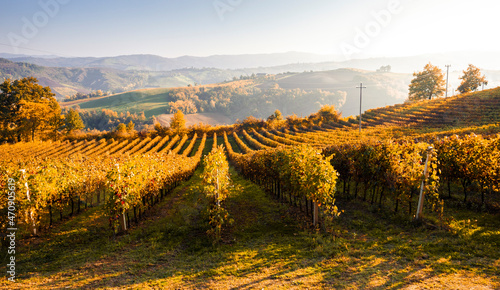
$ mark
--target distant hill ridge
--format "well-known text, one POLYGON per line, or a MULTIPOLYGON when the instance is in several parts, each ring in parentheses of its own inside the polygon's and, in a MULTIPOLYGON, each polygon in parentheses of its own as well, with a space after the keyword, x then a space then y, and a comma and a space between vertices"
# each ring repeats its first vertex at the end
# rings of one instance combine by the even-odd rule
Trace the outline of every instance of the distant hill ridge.
POLYGON ((447 64, 451 65, 451 71, 461 72, 469 64, 473 64, 484 70, 500 70, 500 52, 460 52, 427 54, 408 56, 386 57, 375 57, 355 59, 347 59, 341 56, 312 54, 314 53, 292 52, 260 54, 222 55, 200 56, 163 57, 158 55, 142 54, 101 57, 70 57, 18 55, 14 54, 0 53, 0 58, 5 58, 15 62, 25 62, 50 67, 67 67, 78 68, 103 67, 122 70, 167 71, 189 68, 195 68, 200 69, 209 68, 238 70, 264 68, 267 73, 293 72, 329 70, 341 68, 357 68, 367 70, 375 70, 383 66, 390 65, 393 72, 410 73, 421 70, 424 65, 429 62, 442 68, 447 64))
POLYGON ((217 83, 231 79, 236 76, 247 75, 245 71, 214 69, 189 69, 170 71, 152 71, 122 70, 106 67, 73 68, 63 67, 50 67, 24 62, 14 62, 6 59, 0 58, 0 81, 5 78, 16 79, 32 76, 37 78, 42 86, 50 86, 57 98, 62 98, 67 95, 73 95, 77 93, 87 93, 98 90, 115 93, 146 88, 178 87, 196 84, 206 84, 217 83))
POLYGON ((84 68, 97 67, 103 67, 124 70, 168 71, 186 68, 203 68, 236 69, 279 66, 295 63, 315 63, 319 62, 334 61, 333 56, 296 52, 287 52, 285 53, 257 54, 227 55, 215 55, 203 57, 193 56, 183 56, 172 58, 163 57, 156 55, 146 54, 126 55, 107 57, 57 57, 49 58, 45 57, 27 56, 21 57, 17 55, 10 56, 5 54, 2 56, 16 62, 26 62, 49 67, 80 67, 84 68))

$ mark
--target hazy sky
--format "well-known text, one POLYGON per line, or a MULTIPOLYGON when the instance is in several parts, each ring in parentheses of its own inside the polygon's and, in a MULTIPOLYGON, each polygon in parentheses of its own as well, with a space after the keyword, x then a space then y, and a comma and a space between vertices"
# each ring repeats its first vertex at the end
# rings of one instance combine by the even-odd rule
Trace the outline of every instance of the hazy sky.
POLYGON ((500 39, 497 35, 500 1, 488 0, 462 1, 438 0, 285 0, 73 0, 0 0, 0 52, 28 54, 54 54, 64 56, 110 56, 130 54, 155 54, 167 57, 187 55, 203 56, 222 54, 266 53, 297 51, 339 55, 344 58, 353 58, 369 56, 397 56, 454 51, 500 51, 500 39))

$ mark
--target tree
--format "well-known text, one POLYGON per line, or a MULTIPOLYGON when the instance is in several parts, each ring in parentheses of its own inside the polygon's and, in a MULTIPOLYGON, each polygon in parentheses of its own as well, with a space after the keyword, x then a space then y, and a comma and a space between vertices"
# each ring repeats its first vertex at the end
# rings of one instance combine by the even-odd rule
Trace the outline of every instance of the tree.
POLYGON ((267 128, 270 129, 274 129, 283 125, 285 122, 282 114, 279 110, 275 110, 275 112, 267 118, 267 128))
POLYGON ((49 122, 50 126, 52 129, 49 133, 49 137, 54 140, 56 140, 58 138, 59 134, 59 130, 64 128, 65 124, 65 115, 58 113, 54 113, 54 115, 49 122))
POLYGON ((414 100, 430 99, 433 97, 437 97, 442 96, 445 90, 445 82, 444 75, 441 69, 429 63, 424 68, 423 72, 417 72, 413 74, 414 78, 409 86, 409 100, 413 101, 414 100))
POLYGON ((68 112, 65 117, 64 127, 67 131, 68 134, 75 130, 83 129, 85 126, 78 112, 75 110, 71 108, 68 112))
POLYGON ((334 105, 325 105, 321 107, 321 109, 317 112, 317 116, 322 122, 329 121, 333 121, 337 122, 340 118, 341 117, 341 113, 340 113, 336 110, 334 105))
POLYGON ((54 126, 59 126, 54 121, 60 117, 60 108, 50 88, 39 86, 37 78, 29 77, 13 81, 7 78, 0 86, 0 128, 2 131, 2 137, 6 139, 13 139, 15 136, 19 142, 23 138, 21 137, 25 136, 34 140, 36 132, 48 129, 53 129, 54 126))
POLYGON ((162 136, 166 136, 168 132, 168 128, 167 127, 163 127, 160 123, 155 123, 154 128, 158 135, 162 136))
POLYGON ((281 121, 283 120, 283 116, 281 112, 277 109, 278 110, 275 110, 274 114, 270 115, 267 119, 269 121, 274 121, 272 120, 281 121))
POLYGON ((126 133, 126 125, 122 123, 121 123, 117 126, 116 130, 117 132, 122 133, 126 133))
POLYGON ((461 93, 467 93, 473 91, 474 91, 480 86, 483 84, 487 85, 488 83, 484 75, 481 75, 481 73, 480 69, 469 63, 469 67, 465 70, 463 71, 464 75, 459 78, 462 80, 460 87, 459 85, 458 90, 461 93))
POLYGON ((391 66, 389 65, 385 66, 382 66, 378 69, 375 71, 380 72, 391 72, 391 66))
POLYGON ((127 132, 127 128, 125 124, 123 123, 119 123, 117 127, 115 128, 114 135, 117 137, 126 137, 128 136, 127 132))
POLYGON ((193 100, 178 100, 174 102, 169 102, 169 113, 173 113, 178 111, 182 111, 187 113, 185 114, 193 114, 198 112, 197 108, 193 100))
POLYGON ((127 124, 126 128, 127 132, 132 133, 134 130, 135 124, 131 121, 127 124))
POLYGON ((179 134, 185 129, 185 125, 186 121, 183 113, 181 112, 183 111, 178 110, 171 119, 170 126, 170 128, 178 134, 179 134))
POLYGON ((265 126, 265 122, 256 118, 253 116, 248 116, 242 121, 236 121, 236 126, 240 129, 249 130, 253 129, 252 128, 257 130, 260 128, 265 126))

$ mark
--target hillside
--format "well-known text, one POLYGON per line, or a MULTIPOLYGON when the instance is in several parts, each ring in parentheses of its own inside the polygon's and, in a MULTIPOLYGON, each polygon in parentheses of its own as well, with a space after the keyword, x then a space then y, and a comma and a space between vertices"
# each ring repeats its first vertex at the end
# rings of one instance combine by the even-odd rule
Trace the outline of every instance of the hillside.
POLYGON ((144 111, 147 117, 160 114, 165 113, 168 108, 168 100, 169 102, 168 93, 171 89, 162 88, 164 89, 144 89, 121 93, 102 98, 91 99, 77 105, 82 109, 87 110, 95 110, 99 111, 102 109, 110 109, 119 112, 140 112, 144 111))
MULTIPOLYGON (((28 164, 28 173, 42 178, 30 178, 29 187, 47 191, 62 201, 56 210, 39 198, 39 233, 31 237, 27 223, 19 222, 16 287, 24 289, 95 288, 243 288, 378 289, 383 288, 496 289, 500 286, 498 265, 500 193, 498 186, 500 137, 467 136, 447 139, 427 138, 426 132, 435 129, 438 134, 453 135, 461 127, 481 135, 478 125, 489 125, 493 133, 499 133, 500 88, 467 94, 373 109, 366 112, 363 135, 358 133, 354 119, 335 124, 344 128, 292 126, 281 130, 260 129, 210 134, 161 136, 153 134, 137 138, 18 143, 1 145, 0 151, 9 167, 0 173, 17 172, 28 164), (211 199, 207 199, 202 178, 203 165, 194 170, 196 163, 213 148, 214 143, 224 146, 232 163, 230 171, 233 189, 222 204, 231 221, 224 225, 221 243, 215 247, 207 234, 211 225, 206 213, 211 199), (313 227, 312 204, 296 184, 306 189, 317 180, 318 174, 328 173, 327 183, 334 179, 334 203, 342 213, 331 219, 326 207, 320 206, 320 227, 313 227), (426 193, 424 220, 411 222, 418 202, 418 191, 424 166, 425 150, 430 144, 436 148, 437 158, 430 161, 430 177, 439 174, 437 191, 426 193), (123 200, 123 223, 128 225, 127 231, 118 232, 117 225, 110 227, 116 214, 109 202, 116 206, 121 194, 127 195, 123 200), (80 181, 79 195, 70 195, 65 187, 47 187, 46 184, 63 184, 66 172, 80 181), (192 171, 162 179, 160 173, 169 174, 189 159, 192 171), (302 149, 301 159, 293 160, 284 153, 302 149), (325 160, 323 156, 331 156, 330 162, 309 162, 311 156, 325 160), (492 189, 485 194, 478 185, 479 179, 492 189), (334 171, 327 172, 317 164, 329 164, 334 171), (119 188, 137 188, 144 190, 118 192, 119 188), (56 167, 53 160, 71 160, 56 167), (436 197, 442 205, 435 210, 436 197), (36 164, 17 162, 29 159, 36 164), (167 183, 159 189, 154 185, 167 183)), ((158 89, 136 91, 153 99, 163 92, 158 89)), ((20 201, 18 213, 25 214, 30 203, 20 201)), ((2 287, 13 285, 5 277, 0 280, 2 287)), ((240 89, 250 85, 250 81, 239 81, 240 89)), ((204 113, 191 116, 216 118, 204 113)), ((186 93, 189 88, 175 88, 186 93)), ((163 89, 165 94, 176 89, 163 89)), ((225 87, 237 87, 229 82, 225 87)), ((218 86, 204 86, 216 90, 218 86)))
POLYGON ((286 77, 278 79, 277 83, 284 89, 292 89, 313 90, 318 89, 335 92, 340 91, 346 93, 345 103, 338 108, 344 116, 359 115, 359 97, 360 93, 358 87, 360 83, 367 87, 363 92, 363 111, 374 108, 401 103, 407 98, 408 86, 412 76, 408 74, 386 73, 380 73, 356 69, 337 69, 337 70, 313 72, 307 72, 296 74, 288 74, 286 77))
MULTIPOLYGON (((493 89, 464 94, 446 98, 440 98, 415 102, 410 102, 372 109, 368 110, 362 114, 362 122, 363 136, 386 139, 390 138, 411 137, 419 138, 424 137, 432 140, 436 137, 470 134, 472 133, 489 135, 500 133, 500 87, 493 89)), ((336 142, 348 143, 359 137, 359 116, 342 119, 336 122, 323 123, 320 129, 334 133, 336 142)), ((312 131, 302 125, 295 128, 301 132, 307 132, 312 131)))
POLYGON ((5 78, 18 79, 25 77, 32 76, 38 79, 40 84, 44 86, 49 86, 59 99, 67 95, 72 95, 78 92, 83 93, 87 93, 98 90, 115 93, 145 88, 170 87, 174 87, 185 86, 189 84, 208 84, 222 82, 247 73, 240 71, 236 71, 217 69, 182 69, 171 71, 154 71, 122 70, 104 67, 77 68, 59 67, 48 67, 22 62, 14 62, 0 58, 0 80, 5 78))
POLYGON ((45 67, 27 63, 17 63, 4 59, 0 59, 0 79, 6 78, 17 79, 30 76, 36 77, 42 86, 50 86, 52 90, 59 98, 66 95, 71 95, 77 92, 86 93, 93 90, 112 91, 129 90, 137 86, 141 86, 145 79, 145 75, 140 73, 134 74, 106 68, 63 68, 45 67))
POLYGON ((233 86, 235 87, 248 85, 249 81, 236 81, 227 84, 209 85, 203 85, 195 87, 182 87, 160 88, 153 88, 136 90, 112 95, 108 96, 89 99, 78 100, 73 102, 61 103, 61 106, 66 107, 77 105, 84 110, 94 110, 109 109, 118 112, 126 112, 137 113, 144 112, 146 117, 156 116, 167 113, 170 107, 169 107, 168 103, 176 100, 175 93, 179 91, 208 90, 214 87, 221 88, 228 86, 233 86))
MULTIPOLYGON (((87 163, 92 170, 74 170, 82 180, 81 187, 89 192, 78 196, 68 194, 53 215, 50 207, 38 207, 41 222, 38 236, 30 236, 27 224, 21 222, 16 237, 16 289, 110 288, 145 289, 153 288, 210 289, 214 288, 327 289, 369 289, 394 288, 417 289, 496 289, 500 286, 498 260, 499 222, 498 213, 471 208, 461 203, 461 191, 456 180, 452 185, 452 195, 445 199, 444 219, 439 218, 427 206, 425 222, 410 224, 406 207, 394 212, 393 192, 389 192, 374 203, 375 190, 369 190, 368 198, 364 198, 353 180, 347 190, 339 177, 334 199, 343 213, 331 221, 322 209, 321 227, 313 227, 308 198, 303 201, 285 186, 272 184, 264 179, 257 184, 233 168, 229 170, 234 187, 223 204, 232 222, 223 228, 223 240, 215 247, 206 233, 211 228, 206 213, 210 201, 204 192, 202 179, 203 165, 193 172, 189 180, 166 179, 167 186, 156 192, 151 189, 158 177, 148 165, 138 162, 130 169, 122 162, 128 158, 142 161, 151 160, 151 152, 169 153, 164 156, 183 158, 184 150, 207 154, 215 143, 238 148, 233 137, 226 143, 222 137, 198 140, 194 136, 189 143, 196 145, 188 150, 187 138, 157 136, 143 139, 64 142, 1 145, 0 150, 7 155, 28 158, 36 155, 48 160, 70 156, 89 156, 87 163), (109 200, 113 201, 113 189, 95 190, 91 184, 114 185, 106 179, 113 178, 113 174, 95 174, 105 180, 93 179, 96 171, 113 173, 115 168, 136 173, 121 179, 130 184, 149 184, 141 200, 126 210, 127 231, 117 234, 111 224, 109 200)), ((163 163, 166 172, 177 171, 178 163, 163 163)), ((12 284, 4 275, 0 280, 1 287, 12 289, 12 284)), ((298 133, 286 138, 304 138, 310 133, 298 133)), ((316 139, 331 132, 317 131, 313 134, 316 139)), ((20 203, 20 214, 24 213, 26 203, 20 203)), ((32 177, 29 186, 41 181, 32 177)), ((57 181, 62 180, 61 174, 54 174, 57 181)), ((127 197, 135 195, 124 190, 127 197)), ((371 184, 363 182, 363 189, 371 184)), ((75 166, 72 161, 64 166, 75 166)), ((415 196, 409 203, 416 204, 415 196)), ((300 172, 297 167, 291 172, 300 172)))
POLYGON ((118 94, 97 100, 90 99, 79 103, 80 109, 91 110, 109 109, 119 112, 139 112, 144 111, 147 117, 168 113, 170 108, 168 103, 179 100, 171 90, 181 90, 190 92, 186 100, 191 100, 196 106, 198 112, 209 112, 222 114, 234 121, 243 119, 251 115, 258 118, 266 118, 278 108, 285 116, 295 114, 299 116, 306 116, 317 111, 323 104, 334 105, 345 116, 355 115, 359 114, 359 91, 356 87, 362 82, 368 88, 364 91, 363 110, 400 103, 406 98, 407 86, 411 75, 391 73, 379 73, 354 69, 339 69, 333 71, 292 73, 288 73, 271 76, 258 77, 247 81, 243 87, 243 91, 230 91, 222 88, 235 83, 216 84, 212 86, 203 86, 165 89, 165 88, 139 90, 118 94), (213 106, 208 104, 213 100, 213 106), (275 89, 277 83, 279 90, 275 89))
MULTIPOLYGON (((65 96, 99 90, 106 92, 117 93, 146 88, 157 88, 178 87, 199 84, 215 84, 243 76, 262 73, 266 74, 283 74, 286 78, 280 78, 278 84, 283 88, 319 89, 333 91, 341 91, 347 94, 345 103, 341 109, 344 116, 359 115, 359 92, 356 88, 362 81, 366 86, 363 110, 400 103, 406 98, 411 75, 407 73, 374 73, 380 66, 391 65, 394 71, 414 72, 421 69, 423 65, 430 60, 439 65, 447 59, 439 55, 428 55, 411 57, 362 59, 339 62, 319 62, 319 56, 289 53, 283 54, 195 57, 186 56, 173 59, 164 58, 153 55, 136 55, 102 58, 65 58, 43 57, 21 57, 15 54, 10 59, 23 62, 15 62, 5 59, 0 60, 0 79, 5 78, 16 79, 29 76, 37 77, 42 85, 51 87, 59 100, 65 96), (227 69, 237 67, 245 67, 240 69, 227 69)), ((450 96, 459 83, 461 62, 449 62, 453 64, 450 74, 450 96)), ((500 85, 500 72, 496 70, 483 70, 491 88, 500 85)), ((481 64, 481 59, 471 59, 465 54, 450 55, 450 60, 458 60, 460 55, 470 62, 481 64)), ((301 115, 298 111, 289 110, 289 114, 295 113, 301 115)), ((255 111, 248 114, 256 115, 255 111)))
POLYGON ((369 110, 364 113, 362 117, 365 126, 393 125, 402 126, 409 126, 421 128, 458 128, 472 126, 480 126, 500 123, 500 86, 498 88, 454 96, 447 98, 440 98, 412 103, 408 103, 369 110))

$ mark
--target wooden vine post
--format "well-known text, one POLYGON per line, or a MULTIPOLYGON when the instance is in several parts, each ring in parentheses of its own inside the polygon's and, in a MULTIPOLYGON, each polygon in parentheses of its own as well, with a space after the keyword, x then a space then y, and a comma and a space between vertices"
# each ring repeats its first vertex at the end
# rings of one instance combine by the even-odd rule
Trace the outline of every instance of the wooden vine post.
POLYGON ((423 206, 424 201, 425 197, 425 193, 424 189, 426 180, 428 177, 428 172, 429 160, 432 155, 433 151, 433 147, 431 145, 427 150, 427 156, 426 158, 424 170, 423 177, 421 184, 419 199, 417 209, 416 216, 416 220, 420 220, 422 216, 423 206))
POLYGON ((316 226, 318 225, 319 219, 319 209, 318 204, 317 202, 313 202, 313 208, 314 206, 313 213, 313 225, 316 226))
POLYGON ((120 215, 119 217, 120 231, 121 232, 125 232, 127 231, 127 227, 126 214, 124 210, 120 215))

